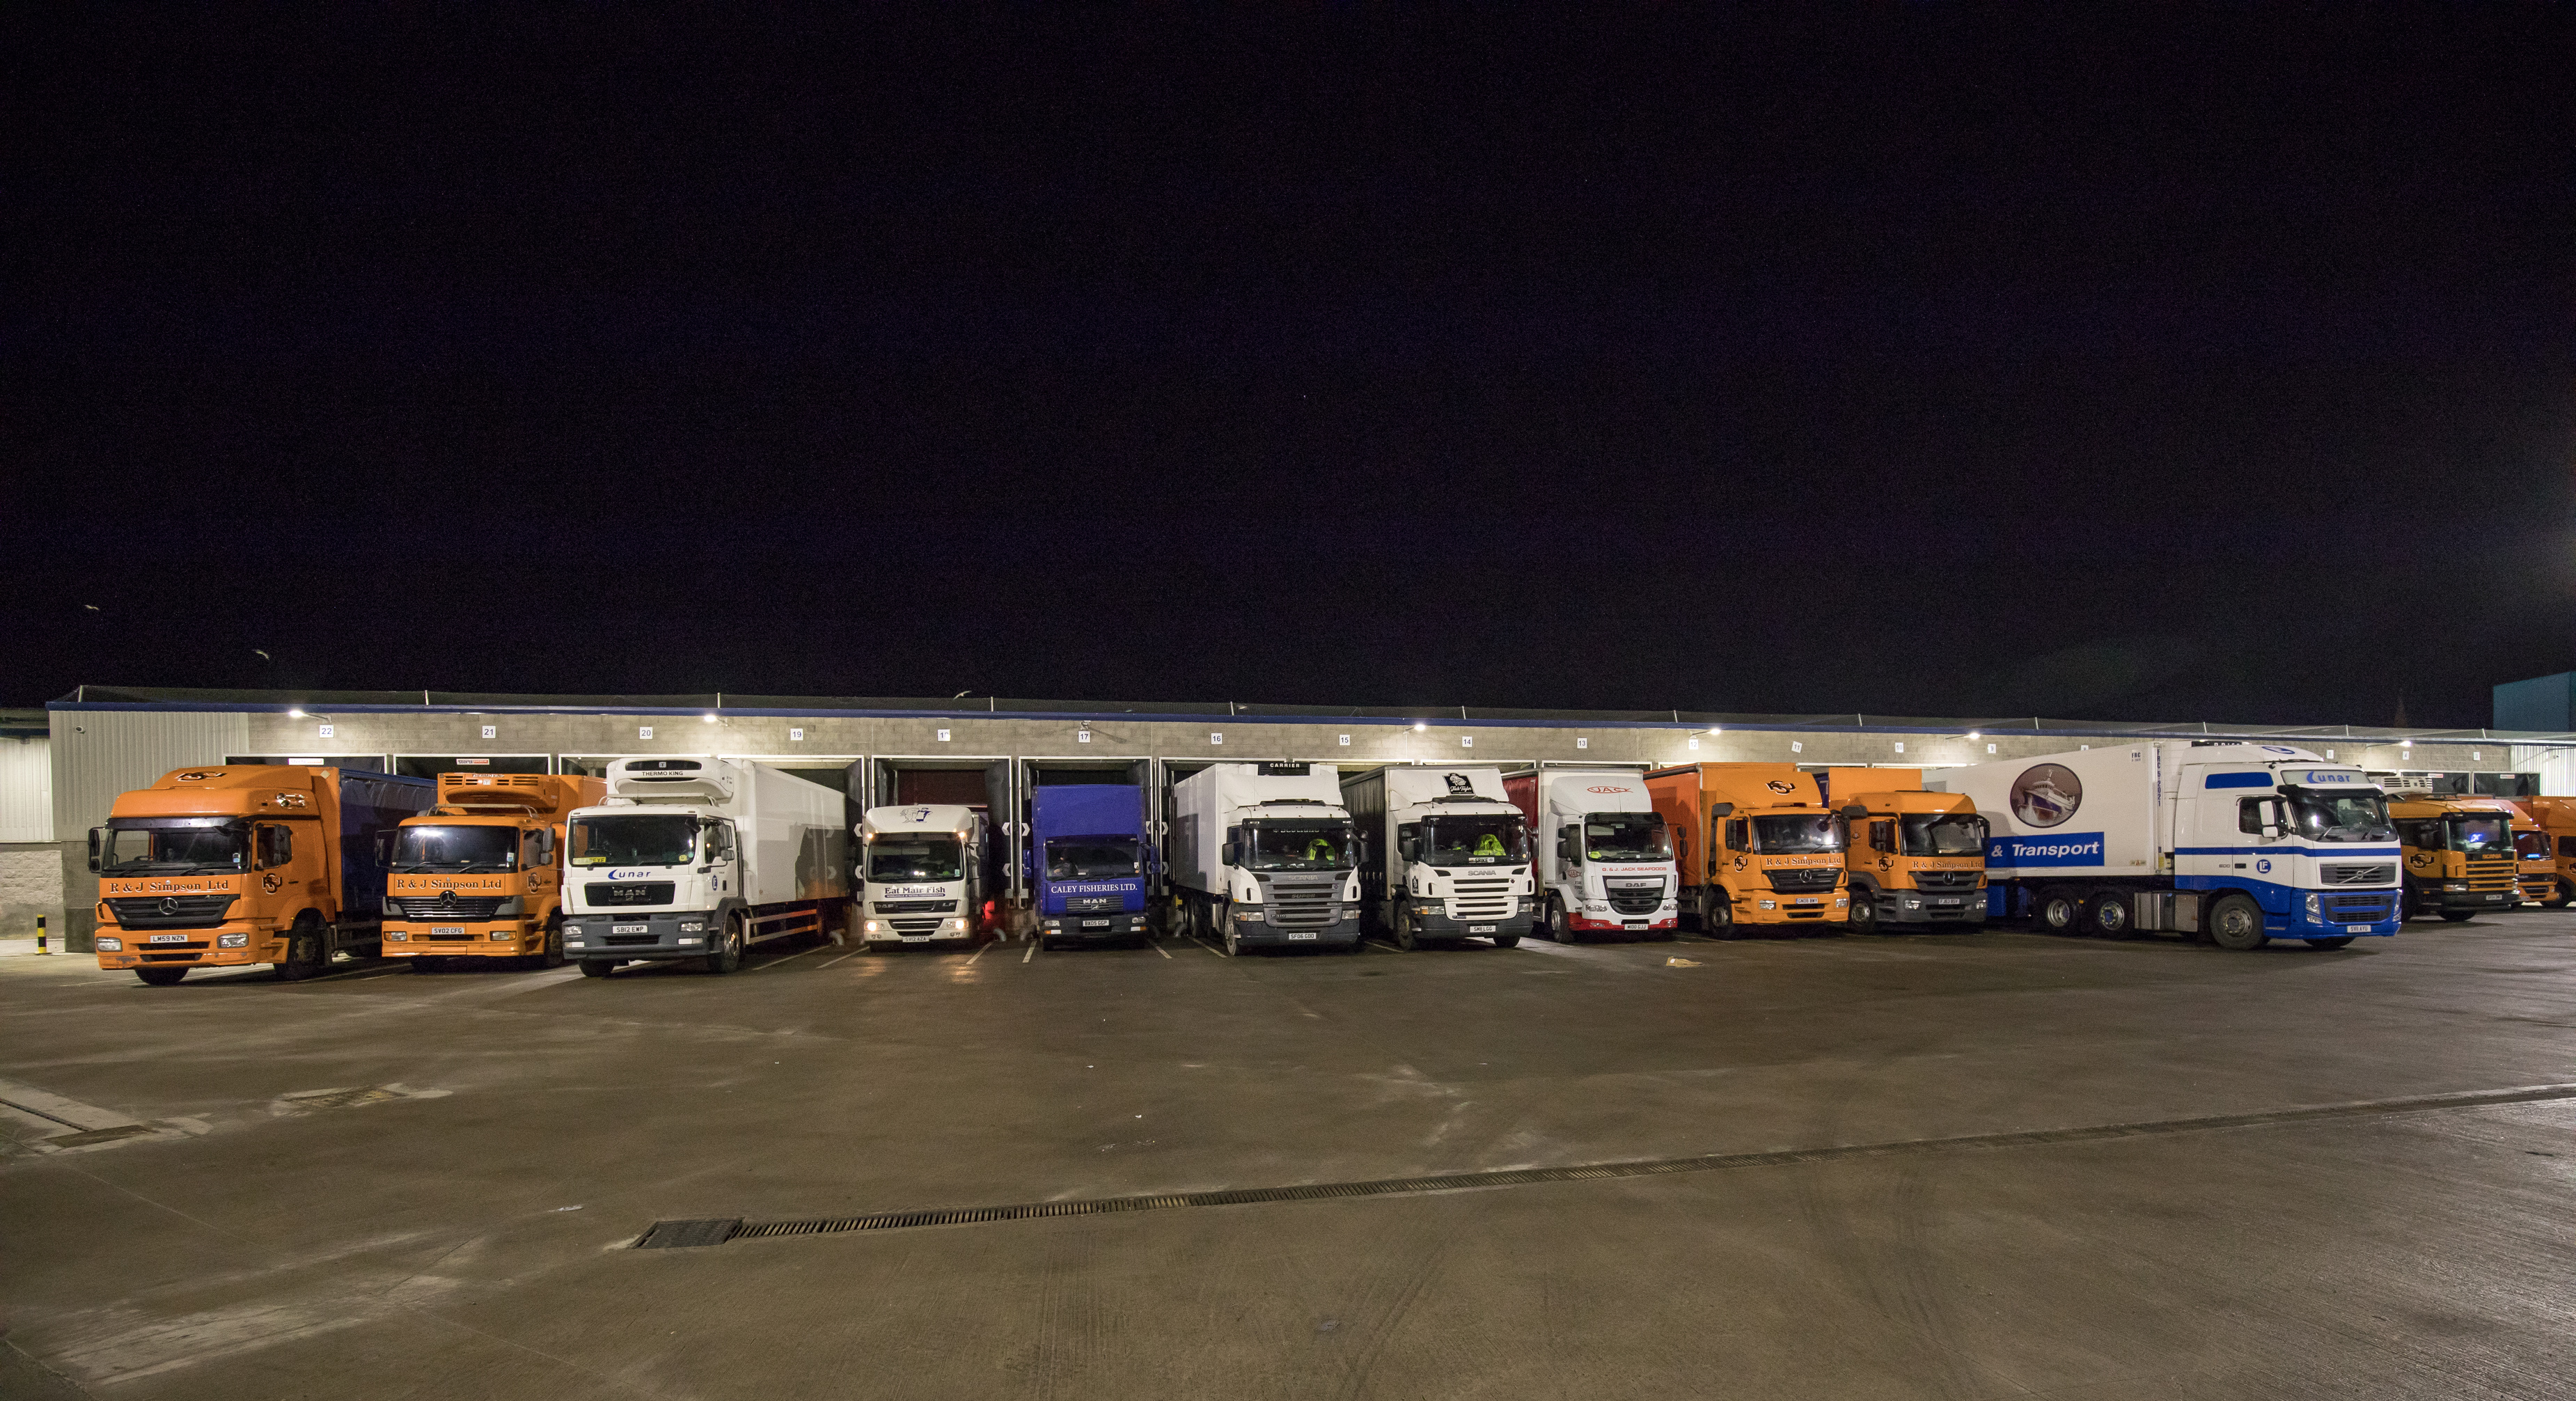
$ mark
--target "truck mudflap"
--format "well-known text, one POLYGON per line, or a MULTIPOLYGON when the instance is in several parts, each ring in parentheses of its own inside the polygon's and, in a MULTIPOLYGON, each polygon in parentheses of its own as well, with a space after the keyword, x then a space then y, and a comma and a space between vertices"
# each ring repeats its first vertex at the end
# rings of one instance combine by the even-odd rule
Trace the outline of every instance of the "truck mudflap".
MULTIPOLYGON (((563 927, 565 955, 569 960, 606 959, 637 961, 703 957, 716 947, 722 936, 725 910, 613 914, 593 913, 566 916, 563 927)), ((432 946, 420 952, 448 952, 446 948, 432 946)))

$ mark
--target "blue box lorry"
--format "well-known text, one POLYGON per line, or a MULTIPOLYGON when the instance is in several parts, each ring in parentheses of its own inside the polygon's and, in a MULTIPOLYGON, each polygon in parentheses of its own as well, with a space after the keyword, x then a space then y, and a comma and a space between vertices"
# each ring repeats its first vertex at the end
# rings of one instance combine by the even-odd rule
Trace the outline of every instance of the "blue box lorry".
POLYGON ((1150 939, 1149 896, 1159 863, 1147 833, 1143 789, 1134 785, 1038 785, 1030 794, 1030 837, 1025 855, 1038 923, 1037 938, 1042 948, 1058 943, 1150 939))

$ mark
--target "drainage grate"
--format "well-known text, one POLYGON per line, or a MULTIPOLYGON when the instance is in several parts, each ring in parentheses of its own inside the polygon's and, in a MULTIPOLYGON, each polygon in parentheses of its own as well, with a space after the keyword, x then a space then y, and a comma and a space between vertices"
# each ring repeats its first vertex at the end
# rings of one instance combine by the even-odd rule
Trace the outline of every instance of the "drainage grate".
POLYGON ((654 1223, 636 1243, 634 1248, 693 1248, 719 1245, 732 1238, 742 1226, 741 1218, 663 1221, 654 1223))
POLYGON ((2553 1084, 2501 1090, 2462 1092, 2231 1115, 1670 1159, 1433 1175, 1359 1182, 1237 1189, 981 1207, 888 1212, 857 1216, 743 1224, 740 1220, 656 1222, 637 1247, 681 1247, 721 1244, 728 1240, 811 1235, 1108 1214, 1178 1208, 1389 1196, 1576 1181, 1595 1181, 1937 1151, 2052 1145, 2512 1103, 2576 1100, 2576 1084, 2553 1084))

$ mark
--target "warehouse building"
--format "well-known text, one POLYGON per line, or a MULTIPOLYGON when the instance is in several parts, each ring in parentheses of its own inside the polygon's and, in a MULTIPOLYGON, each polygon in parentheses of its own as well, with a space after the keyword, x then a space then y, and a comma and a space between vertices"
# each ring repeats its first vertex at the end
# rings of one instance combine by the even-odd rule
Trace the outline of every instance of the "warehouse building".
POLYGON ((95 925, 96 878, 87 871, 87 831, 105 821, 114 798, 178 768, 221 763, 328 763, 423 776, 449 771, 600 773, 618 755, 712 753, 773 764, 845 792, 853 808, 900 802, 963 802, 1014 815, 1030 788, 1055 781, 1144 784, 1157 819, 1168 784, 1213 762, 1296 759, 1358 767, 1411 762, 1671 764, 1707 761, 1784 761, 1821 769, 1860 765, 1938 768, 2150 738, 2239 739, 2297 745, 2417 788, 2509 795, 2576 792, 2576 734, 2065 721, 2030 716, 1953 719, 1859 715, 1788 715, 1049 701, 993 697, 934 699, 747 696, 568 696, 390 692, 256 692, 84 686, 47 706, 41 732, 26 711, 0 741, 1 936, 23 937, 41 913, 83 950, 95 925))

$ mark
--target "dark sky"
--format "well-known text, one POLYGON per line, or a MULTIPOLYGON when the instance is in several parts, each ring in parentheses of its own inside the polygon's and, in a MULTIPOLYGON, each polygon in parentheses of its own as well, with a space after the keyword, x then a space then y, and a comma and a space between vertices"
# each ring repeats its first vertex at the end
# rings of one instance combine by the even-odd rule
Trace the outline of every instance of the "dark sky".
POLYGON ((2485 725, 2492 683, 2576 666, 2576 157, 2566 8, 2155 10, 2137 21, 1920 4, 1761 28, 1685 7, 1546 15, 1311 7, 1265 23, 1175 6, 1128 18, 982 8, 907 31, 892 7, 825 19, 588 8, 341 6, 292 15, 191 6, 12 10, 0 35, 6 126, 0 416, 10 527, 0 575, 0 703, 36 704, 78 683, 1243 700, 2387 723, 2485 725))

